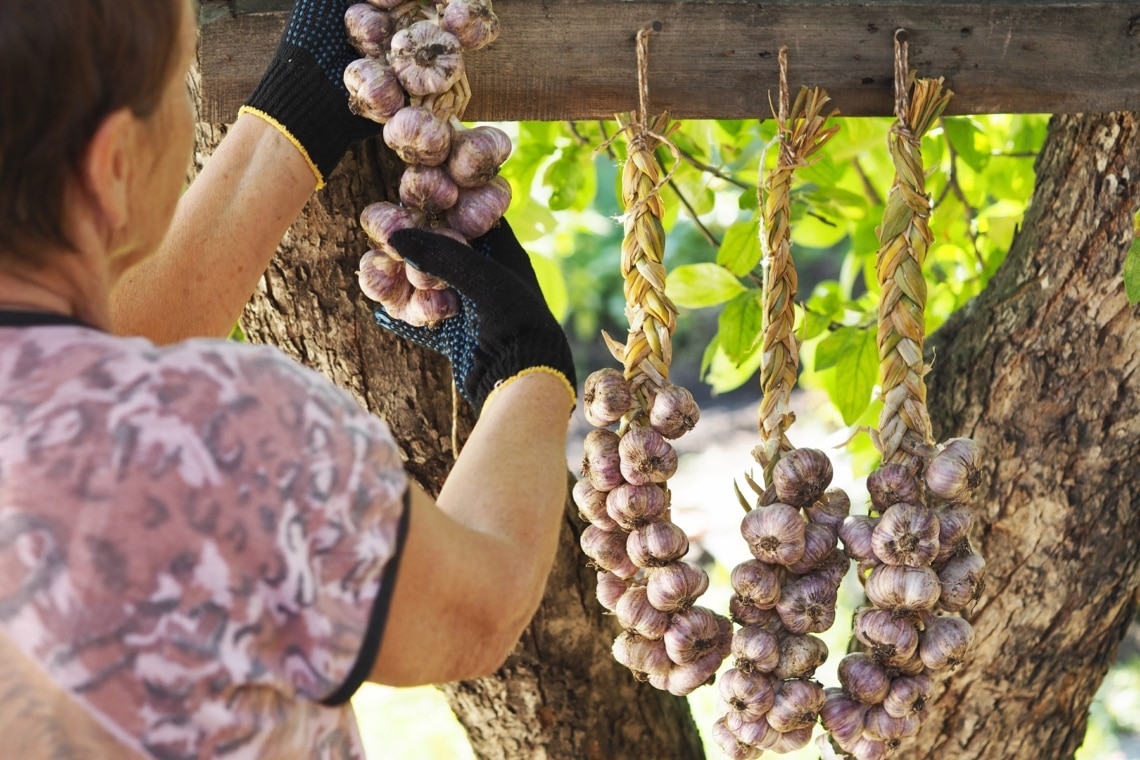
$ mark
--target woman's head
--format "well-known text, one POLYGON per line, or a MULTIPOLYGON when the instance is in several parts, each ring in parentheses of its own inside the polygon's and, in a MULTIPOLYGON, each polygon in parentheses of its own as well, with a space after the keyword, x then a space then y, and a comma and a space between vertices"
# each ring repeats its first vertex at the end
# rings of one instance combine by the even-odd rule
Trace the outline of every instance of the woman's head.
POLYGON ((72 182, 83 183, 83 164, 94 136, 110 114, 125 110, 145 122, 159 109, 181 56, 180 36, 188 6, 184 0, 54 0, 44 3, 21 0, 0 0, 0 150, 0 253, 34 265, 42 263, 44 249, 72 248, 65 229, 65 191, 72 182))

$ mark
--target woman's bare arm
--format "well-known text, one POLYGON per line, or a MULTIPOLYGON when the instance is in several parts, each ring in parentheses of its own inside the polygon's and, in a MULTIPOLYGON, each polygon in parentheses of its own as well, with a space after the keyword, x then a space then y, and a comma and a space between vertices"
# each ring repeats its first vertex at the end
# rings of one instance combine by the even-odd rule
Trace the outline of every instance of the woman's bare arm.
POLYGON ((112 294, 112 321, 117 334, 144 336, 161 345, 193 337, 225 337, 232 329, 282 238, 316 188, 316 177, 301 154, 279 131, 255 116, 243 115, 238 118, 200 174, 181 199, 171 227, 158 251, 124 275, 112 294))

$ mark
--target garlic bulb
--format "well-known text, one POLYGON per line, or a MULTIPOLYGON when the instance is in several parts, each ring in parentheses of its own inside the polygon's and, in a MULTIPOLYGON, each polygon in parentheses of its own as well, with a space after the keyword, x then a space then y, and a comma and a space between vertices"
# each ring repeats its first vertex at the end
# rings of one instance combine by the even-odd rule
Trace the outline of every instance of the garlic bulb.
POLYGON ((399 191, 400 198, 403 205, 421 209, 430 221, 438 218, 443 211, 454 205, 458 198, 458 188, 444 169, 438 166, 408 166, 400 178, 399 191))
POLYGON ((655 396, 649 411, 649 420, 652 428, 668 439, 677 439, 693 428, 699 420, 700 410, 691 393, 682 386, 670 385, 655 396))
POLYGON ((490 230, 504 214, 510 204, 512 191, 509 183, 504 177, 495 177, 486 184, 470 188, 461 188, 456 204, 446 211, 446 223, 469 239, 478 238, 490 230))
POLYGON ((388 245, 389 236, 398 230, 418 227, 418 221, 411 211, 393 203, 385 202, 378 202, 367 205, 361 212, 359 220, 362 228, 369 238, 383 250, 391 254, 398 256, 397 252, 388 245))
POLYGON ((810 506, 821 497, 833 478, 833 470, 829 459, 824 452, 814 449, 796 449, 786 453, 777 461, 772 474, 772 480, 778 500, 799 507, 810 506))
POLYGON ((370 250, 363 255, 360 261, 358 273, 358 283, 365 296, 374 301, 381 303, 389 313, 402 310, 410 297, 413 289, 405 274, 404 262, 396 261, 382 251, 370 250))
POLYGON ((622 579, 612 573, 603 570, 597 573, 597 581, 596 596, 600 604, 607 610, 611 612, 615 610, 618 601, 630 585, 628 581, 622 579))
POLYGON ((443 290, 449 287, 447 283, 441 279, 416 268, 406 261, 405 274, 407 279, 416 289, 423 290, 443 290))
POLYGON ((735 593, 750 605, 762 609, 773 609, 779 600, 781 591, 781 580, 776 567, 757 560, 750 560, 737 565, 731 572, 730 581, 735 593))
POLYGON ((657 568, 670 565, 688 553, 689 543, 685 532, 667 520, 656 520, 633 530, 629 535, 627 541, 627 552, 634 563, 643 568, 657 568))
POLYGON ((836 588, 825 579, 817 576, 804 576, 784 586, 776 609, 787 630, 796 635, 812 632, 823 632, 830 628, 835 618, 836 588))
POLYGON ((630 669, 639 680, 646 680, 647 675, 654 674, 660 675, 668 673, 673 666, 665 650, 663 641, 646 638, 632 631, 626 630, 615 639, 612 650, 615 660, 630 669))
POLYGON ((925 503, 918 481, 905 465, 898 463, 883 464, 870 474, 866 481, 868 492, 875 510, 881 513, 896 503, 919 504, 925 503))
POLYGON ((775 633, 756 626, 744 626, 734 632, 731 647, 735 668, 746 675, 771 672, 780 664, 780 643, 775 633))
MULTIPOLYGON (((451 129, 448 123, 425 108, 417 106, 407 106, 395 113, 383 127, 384 142, 408 165, 438 166, 446 160, 450 150, 451 129)), ((450 223, 450 216, 448 225, 463 232, 457 225, 450 223)))
POLYGON ((840 527, 839 536, 844 545, 844 552, 850 557, 858 561, 867 560, 876 558, 873 545, 873 535, 880 518, 861 515, 854 515, 846 518, 840 527))
POLYGON ((632 407, 633 397, 628 384, 622 372, 612 368, 604 368, 591 373, 586 379, 583 389, 583 412, 588 422, 595 427, 607 427, 619 421, 632 407))
POLYGON ((615 613, 623 628, 649 639, 662 639, 670 622, 670 615, 657 609, 648 601, 646 587, 634 585, 628 588, 616 604, 615 613))
POLYGON ((591 523, 607 531, 619 531, 619 525, 608 515, 606 507, 607 494, 594 488, 588 478, 580 478, 572 490, 572 496, 580 517, 586 522, 591 523))
POLYGON ((711 651, 691 662, 680 664, 675 663, 666 675, 650 674, 648 680, 650 684, 659 689, 668 691, 677 696, 685 696, 701 686, 711 682, 723 658, 720 652, 711 651))
POLYGON ((624 482, 608 493, 606 503, 608 515, 625 531, 632 531, 659 520, 664 514, 667 507, 667 498, 665 490, 656 484, 638 485, 624 482))
POLYGON ((935 558, 936 562, 943 562, 954 556, 967 554, 971 552, 968 534, 972 521, 972 516, 969 510, 963 506, 951 505, 940 508, 936 511, 939 521, 939 550, 935 558))
POLYGON ((652 483, 663 483, 675 473, 678 465, 678 458, 676 452, 660 433, 648 427, 632 427, 621 438, 619 446, 622 474, 627 482, 637 485, 646 485, 652 483))
POLYGON ((749 512, 742 521, 741 532, 755 558, 767 563, 787 565, 801 559, 806 548, 806 523, 796 508, 787 504, 776 503, 771 505, 758 507, 749 512))
POLYGON ((349 108, 352 113, 382 124, 386 123, 405 106, 406 96, 391 68, 381 61, 371 58, 363 58, 351 62, 345 69, 343 77, 344 83, 349 93, 349 108))
POLYGON ((866 705, 873 705, 882 702, 889 692, 892 680, 886 668, 868 654, 856 652, 846 655, 840 662, 838 668, 838 676, 844 692, 851 698, 866 705))
MULTIPOLYGON (((414 289, 404 307, 401 319, 411 325, 433 327, 444 320, 456 316, 459 312, 459 305, 457 296, 453 290, 430 289, 432 290, 414 289)), ((412 269, 405 267, 405 274, 409 273, 412 269)))
POLYGON ((357 3, 348 7, 344 15, 345 25, 349 40, 353 47, 363 55, 372 58, 382 57, 386 53, 392 34, 392 19, 390 15, 367 3, 357 3))
POLYGON ((913 715, 921 721, 927 712, 927 704, 931 697, 933 682, 931 678, 923 673, 915 676, 902 676, 892 679, 889 691, 882 703, 883 708, 890 716, 902 718, 913 715))
POLYGON ((591 524, 581 534, 580 545, 584 553, 592 560, 596 567, 609 572, 622 579, 634 578, 639 569, 630 559, 626 550, 626 534, 605 531, 591 524))
POLYGON ((831 687, 825 690, 825 701, 820 710, 820 718, 823 726, 841 746, 845 747, 863 734, 863 725, 868 706, 848 696, 842 689, 831 687))
POLYGON ((810 678, 818 667, 826 661, 828 650, 826 643, 821 639, 810 634, 794 635, 784 633, 780 641, 780 649, 779 662, 773 673, 776 678, 782 680, 800 678, 810 678))
POLYGON ((985 561, 980 555, 971 552, 964 555, 954 557, 945 562, 937 571, 941 587, 941 592, 938 604, 940 608, 949 612, 958 612, 980 597, 985 587, 984 579, 985 561))
POLYGON ((452 119, 451 123, 453 130, 451 141, 452 149, 447 162, 448 171, 457 185, 463 188, 472 188, 486 184, 498 175, 502 165, 511 154, 512 146, 510 139, 505 132, 488 124, 466 129, 458 119, 452 119))
POLYGON ((620 459, 618 450, 619 438, 617 434, 611 431, 596 429, 589 432, 584 440, 584 456, 582 464, 582 474, 589 479, 591 486, 596 490, 607 493, 624 483, 620 468, 620 459))
POLYGON ((916 652, 919 641, 918 632, 911 621, 902 617, 896 617, 891 611, 883 609, 863 608, 856 613, 854 625, 854 633, 858 641, 868 648, 868 653, 879 662, 894 662, 905 661, 916 652))
POLYGON ((665 645, 671 660, 679 664, 690 663, 710 653, 721 650, 726 654, 731 644, 731 623, 726 631, 719 622, 722 618, 704 607, 694 606, 689 609, 671 616, 668 627, 664 635, 665 645))
POLYGON ((825 695, 822 687, 814 682, 797 679, 782 681, 776 692, 772 706, 766 717, 769 724, 781 733, 785 733, 813 726, 825 702, 825 695))
POLYGON ((900 717, 895 717, 888 715, 880 704, 869 708, 864 721, 864 734, 868 739, 888 742, 915 735, 919 728, 919 720, 917 716, 911 715, 900 717))
POLYGON ((874 569, 866 581, 865 588, 868 599, 877 606, 891 611, 897 614, 902 614, 933 609, 941 592, 941 586, 935 572, 928 567, 913 567, 902 565, 882 565, 874 569))
POLYGON ((719 747, 730 760, 756 760, 764 750, 745 742, 741 741, 727 726, 725 717, 720 717, 713 726, 713 737, 719 747))
POLYGON ((899 503, 887 508, 872 533, 872 546, 875 556, 881 561, 890 565, 908 565, 916 567, 930 564, 939 550, 939 524, 934 512, 926 507, 903 503, 899 503))
POLYGON ((736 668, 726 671, 718 681, 718 687, 721 699, 728 710, 733 716, 730 720, 738 722, 753 721, 763 719, 774 703, 775 690, 771 681, 763 676, 745 674, 736 668))
POLYGON ((829 490, 811 506, 805 508, 805 513, 810 522, 830 529, 833 533, 838 534, 840 527, 850 511, 850 500, 847 494, 841 489, 835 488, 829 490))
POLYGON ((397 32, 391 40, 388 61, 405 90, 411 95, 422 96, 444 93, 461 78, 465 71, 460 42, 454 35, 427 20, 415 22, 410 26, 397 32))
POLYGON ((800 559, 787 565, 788 570, 797 575, 805 575, 812 572, 826 560, 837 547, 837 537, 829 528, 809 522, 805 527, 805 550, 800 559))
POLYGON ((780 732, 770 748, 774 752, 780 754, 785 754, 797 751, 807 746, 811 739, 812 733, 812 726, 806 726, 801 728, 785 732, 780 732))
POLYGON ((921 634, 919 646, 919 656, 925 666, 936 673, 954 672, 966 659, 972 649, 974 637, 973 629, 967 621, 955 616, 942 616, 934 619, 921 634))
POLYGON ((954 438, 946 442, 941 451, 932 458, 927 467, 925 477, 927 487, 932 494, 948 502, 959 502, 981 483, 981 475, 979 469, 979 451, 977 445, 969 438, 954 438))
POLYGON ((649 569, 646 584, 648 598, 655 608, 668 612, 680 612, 692 606, 696 599, 707 590, 709 583, 708 575, 704 570, 693 564, 678 561, 649 569))
POLYGON ((492 42, 499 36, 499 21, 492 9, 490 0, 448 0, 440 19, 440 25, 458 39, 464 49, 471 50, 479 50, 492 42))

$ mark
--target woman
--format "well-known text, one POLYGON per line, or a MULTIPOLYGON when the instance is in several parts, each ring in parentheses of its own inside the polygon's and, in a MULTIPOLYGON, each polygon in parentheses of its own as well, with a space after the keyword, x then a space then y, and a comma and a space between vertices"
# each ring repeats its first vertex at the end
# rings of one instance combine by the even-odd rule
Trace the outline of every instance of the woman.
POLYGON ((381 323, 450 357, 459 386, 481 415, 436 504, 405 477, 390 430, 330 383, 271 349, 198 337, 224 335, 237 317, 286 228, 351 143, 376 129, 349 114, 339 72, 352 56, 343 32, 344 0, 300 0, 263 81, 202 174, 179 198, 193 138, 193 114, 184 83, 197 44, 194 0, 0 0, 0 388, 0 727, 9 757, 362 757, 348 698, 364 679, 405 686, 488 674, 500 665, 538 605, 553 558, 566 488, 563 441, 576 378, 564 335, 542 301, 532 270, 505 222, 479 242, 483 257, 426 232, 403 232, 392 240, 411 263, 446 279, 465 296, 465 311, 443 330, 421 331, 378 315, 381 323))

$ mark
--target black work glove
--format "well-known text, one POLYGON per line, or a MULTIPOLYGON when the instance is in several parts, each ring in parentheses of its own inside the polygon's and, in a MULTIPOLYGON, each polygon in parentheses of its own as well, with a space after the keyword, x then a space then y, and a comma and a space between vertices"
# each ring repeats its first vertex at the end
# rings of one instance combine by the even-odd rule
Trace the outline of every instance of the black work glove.
POLYGON ((528 256, 504 218, 496 227, 467 247, 447 237, 418 229, 401 230, 391 235, 388 243, 412 266, 449 283, 459 294, 459 314, 430 327, 415 327, 392 317, 380 306, 374 313, 378 323, 396 334, 441 353, 450 360, 458 389, 478 415, 492 391, 516 378, 537 370, 554 373, 566 381, 573 405, 576 392, 576 376, 571 352, 564 332, 546 305, 528 256))
POLYGON ((297 0, 274 57, 242 110, 259 116, 283 132, 303 153, 317 177, 318 190, 322 187, 351 144, 362 139, 379 135, 382 129, 380 124, 352 114, 348 105, 349 95, 343 81, 343 71, 349 63, 362 57, 349 42, 344 17, 347 8, 357 0, 297 0))

